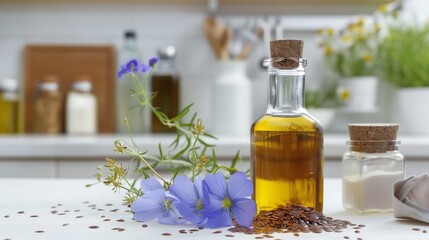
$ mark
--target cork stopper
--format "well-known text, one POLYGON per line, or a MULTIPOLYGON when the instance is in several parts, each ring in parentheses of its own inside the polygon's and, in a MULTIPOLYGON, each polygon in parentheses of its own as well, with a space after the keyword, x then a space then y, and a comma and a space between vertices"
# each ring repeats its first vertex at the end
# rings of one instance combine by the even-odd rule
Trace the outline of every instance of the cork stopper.
MULTIPOLYGON (((298 59, 302 58, 304 42, 301 40, 292 40, 289 39, 285 40, 275 40, 270 42, 270 50, 271 58, 284 57, 290 57, 298 59)), ((286 59, 286 60, 278 62, 273 62, 273 67, 280 69, 293 69, 298 67, 299 63, 290 59, 286 59)))
POLYGON ((399 126, 398 124, 391 124, 379 123, 377 124, 349 124, 348 126, 350 138, 350 144, 353 151, 371 153, 381 153, 389 151, 397 150, 397 143, 396 139, 399 126))

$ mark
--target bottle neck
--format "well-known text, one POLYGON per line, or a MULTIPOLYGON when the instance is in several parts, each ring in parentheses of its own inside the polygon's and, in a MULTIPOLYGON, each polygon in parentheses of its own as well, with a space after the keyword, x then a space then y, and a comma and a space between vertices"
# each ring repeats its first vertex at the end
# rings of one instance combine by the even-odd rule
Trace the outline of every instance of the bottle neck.
POLYGON ((175 59, 173 58, 161 58, 158 63, 156 67, 156 71, 155 74, 174 74, 175 72, 175 59))
POLYGON ((304 109, 304 95, 305 75, 305 71, 303 67, 297 68, 298 69, 286 70, 278 69, 270 67, 268 70, 269 78, 269 102, 267 112, 267 114, 272 115, 301 115, 304 109))
POLYGON ((137 49, 138 47, 137 42, 135 38, 126 38, 124 42, 124 48, 127 49, 137 49))

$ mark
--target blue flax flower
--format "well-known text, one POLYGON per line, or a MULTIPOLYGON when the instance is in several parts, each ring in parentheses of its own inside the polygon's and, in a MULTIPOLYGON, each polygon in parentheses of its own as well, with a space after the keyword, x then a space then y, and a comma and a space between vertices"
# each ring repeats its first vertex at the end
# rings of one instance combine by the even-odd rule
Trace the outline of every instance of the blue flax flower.
POLYGON ((204 205, 205 207, 202 211, 203 214, 208 217, 207 224, 210 228, 215 228, 223 226, 232 226, 232 215, 239 225, 247 227, 251 226, 256 210, 256 203, 247 197, 253 193, 253 187, 252 183, 243 172, 236 172, 229 177, 229 181, 227 182, 224 175, 220 173, 214 174, 207 174, 203 182, 204 205))
POLYGON ((118 76, 119 78, 126 74, 131 73, 135 73, 139 71, 139 68, 141 68, 141 64, 139 60, 137 59, 131 59, 125 64, 121 66, 119 71, 118 72, 118 76))
POLYGON ((151 69, 151 67, 145 64, 141 64, 141 69, 140 67, 141 72, 145 73, 150 71, 151 69))
POLYGON ((159 60, 157 57, 152 57, 154 58, 149 59, 148 63, 149 67, 154 67, 159 60))
POLYGON ((176 199, 165 192, 165 191, 161 185, 157 180, 153 178, 142 180, 141 184, 141 188, 144 194, 142 197, 134 201, 131 205, 131 209, 134 213, 134 219, 137 221, 149 221, 154 219, 158 219, 158 222, 164 224, 175 224, 179 222, 179 215, 176 210, 173 203, 176 199))
POLYGON ((157 57, 152 57, 154 58, 149 59, 148 64, 142 63, 137 59, 133 59, 129 60, 126 64, 122 65, 121 65, 120 69, 117 74, 119 79, 120 78, 125 74, 141 72, 145 73, 150 71, 156 64, 159 61, 157 57))
POLYGON ((182 175, 178 175, 174 180, 174 184, 169 187, 169 192, 176 197, 179 201, 175 201, 175 205, 180 214, 184 217, 183 218, 198 226, 202 226, 206 223, 206 218, 201 212, 204 207, 203 202, 202 183, 202 179, 199 175, 195 178, 194 183, 188 178, 182 175))

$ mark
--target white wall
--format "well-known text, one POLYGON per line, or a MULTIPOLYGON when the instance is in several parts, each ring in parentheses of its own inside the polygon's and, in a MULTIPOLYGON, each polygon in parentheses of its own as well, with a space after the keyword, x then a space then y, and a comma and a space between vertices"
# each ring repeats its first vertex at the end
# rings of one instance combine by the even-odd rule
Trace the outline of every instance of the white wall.
MULTIPOLYGON (((183 77, 182 85, 184 101, 183 105, 196 101, 196 108, 204 119, 210 119, 210 106, 211 96, 210 85, 216 75, 214 66, 216 61, 203 32, 203 22, 206 15, 206 6, 202 4, 198 5, 178 4, 147 5, 143 4, 38 4, 0 4, 0 78, 11 77, 22 79, 22 55, 25 44, 53 44, 57 43, 82 44, 112 44, 117 47, 121 46, 123 32, 127 29, 136 29, 140 45, 147 58, 154 55, 157 47, 169 44, 175 45, 178 50, 177 65, 183 77)), ((376 6, 359 4, 342 6, 334 5, 268 5, 247 5, 237 5, 221 6, 220 13, 222 18, 228 18, 232 16, 250 14, 254 15, 273 14, 280 15, 285 26, 285 38, 300 38, 306 42, 304 54, 309 61, 307 73, 307 88, 319 88, 327 81, 332 81, 332 77, 323 64, 323 56, 317 45, 315 30, 325 27, 342 25, 352 15, 360 13, 370 14, 376 6)), ((264 112, 266 105, 266 80, 265 71, 257 67, 265 51, 262 44, 257 47, 248 60, 248 74, 253 83, 253 117, 255 118, 264 112)))

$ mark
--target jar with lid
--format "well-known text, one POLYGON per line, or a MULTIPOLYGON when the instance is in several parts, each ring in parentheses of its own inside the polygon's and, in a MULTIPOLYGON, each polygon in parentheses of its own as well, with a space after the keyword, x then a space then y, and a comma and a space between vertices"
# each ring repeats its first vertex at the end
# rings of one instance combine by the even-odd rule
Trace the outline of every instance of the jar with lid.
POLYGON ((71 91, 67 94, 66 105, 66 133, 71 134, 95 134, 97 131, 97 102, 96 98, 92 93, 92 83, 84 78, 81 80, 74 81, 71 87, 71 91))
POLYGON ((268 66, 268 75, 269 87, 268 91, 269 101, 266 113, 253 123, 251 130, 251 166, 254 189, 253 197, 257 205, 258 211, 276 209, 279 205, 298 204, 314 208, 318 211, 322 211, 323 207, 323 130, 319 122, 304 109, 304 89, 306 60, 301 58, 303 45, 303 41, 297 40, 277 40, 270 42, 271 58, 263 62, 268 66))
POLYGON ((63 104, 62 95, 59 90, 59 83, 57 82, 55 77, 48 77, 46 82, 42 82, 38 84, 38 92, 34 104, 34 111, 33 132, 38 133, 45 133, 52 134, 59 133, 63 131, 63 104))
POLYGON ((405 176, 404 171, 404 156, 398 152, 398 147, 400 142, 396 140, 397 131, 400 126, 397 124, 348 124, 349 132, 351 140, 347 141, 350 150, 342 156, 342 171, 343 205, 345 209, 360 213, 381 212, 389 212, 393 211, 392 199, 393 195, 393 185, 396 181, 403 180, 405 176))
POLYGON ((17 132, 18 118, 18 93, 19 85, 16 79, 7 78, 0 81, 0 134, 11 134, 17 132))
MULTIPOLYGON (((158 108, 170 118, 177 116, 179 112, 179 106, 180 76, 175 67, 176 48, 172 46, 166 46, 168 47, 159 48, 158 53, 159 61, 153 74, 151 80, 151 89, 156 95, 152 104, 154 107, 158 108)), ((156 116, 152 114, 152 132, 175 132, 177 129, 164 126, 156 116)))

